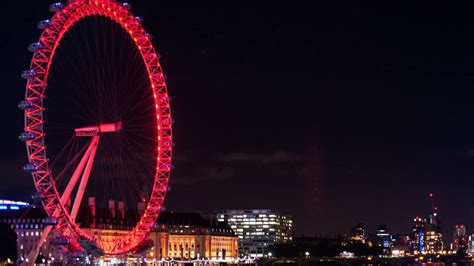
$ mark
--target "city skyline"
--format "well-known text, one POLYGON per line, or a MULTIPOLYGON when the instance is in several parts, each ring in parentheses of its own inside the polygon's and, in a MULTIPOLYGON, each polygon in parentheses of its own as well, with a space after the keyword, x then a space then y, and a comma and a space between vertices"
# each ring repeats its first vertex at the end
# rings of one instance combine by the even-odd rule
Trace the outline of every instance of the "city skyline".
MULTIPOLYGON (((150 249, 147 255, 148 259, 168 257, 193 259, 204 253, 207 258, 212 250, 212 259, 237 258, 237 238, 238 240, 238 257, 243 258, 248 256, 262 258, 294 253, 296 248, 314 256, 330 256, 335 257, 354 256, 353 251, 358 258, 378 254, 383 258, 399 258, 416 255, 445 254, 449 257, 457 252, 461 255, 472 254, 474 247, 474 234, 470 234, 463 224, 455 226, 455 238, 442 240, 443 233, 439 227, 436 211, 425 218, 415 217, 411 232, 394 232, 384 224, 379 225, 376 232, 367 229, 362 222, 352 227, 349 234, 327 235, 314 235, 306 236, 293 234, 291 215, 280 213, 267 209, 248 209, 246 210, 226 210, 211 213, 185 212, 172 212, 164 211, 153 228, 149 239, 150 243, 159 243, 168 239, 163 233, 174 234, 175 247, 161 244, 150 249), (203 241, 202 236, 210 233, 216 238, 203 241), (218 248, 225 240, 221 237, 226 237, 223 251, 218 248), (210 249, 208 240, 218 245, 210 249), (177 244, 182 248, 176 249, 177 244), (205 246, 204 250, 199 249, 205 246), (343 253, 338 254, 337 250, 343 253)), ((19 238, 17 245, 23 257, 32 247, 31 239, 38 239, 43 233, 43 229, 50 220, 42 209, 23 202, 0 200, 0 221, 9 224, 16 232, 19 238)), ((115 236, 125 234, 136 223, 126 212, 140 212, 139 208, 123 210, 123 205, 109 204, 107 212, 98 211, 101 207, 96 206, 94 200, 89 199, 89 204, 81 207, 79 222, 82 228, 95 231, 103 239, 111 236, 106 230, 115 230, 115 236)), ((70 243, 71 239, 65 238, 60 240, 56 237, 50 237, 48 245, 43 246, 43 251, 50 250, 48 258, 63 258, 64 254, 54 247, 55 243, 70 243)))
MULTIPOLYGON (((386 224, 395 232, 406 232, 415 216, 425 217, 430 211, 429 193, 434 191, 444 233, 451 235, 454 224, 465 223, 469 231, 473 226, 474 211, 470 188, 473 184, 474 130, 471 111, 474 36, 471 21, 463 21, 455 9, 417 4, 379 3, 373 6, 360 7, 354 4, 343 7, 327 4, 314 8, 277 6, 194 8, 183 9, 159 3, 134 4, 134 12, 146 18, 144 24, 155 36, 154 43, 162 55, 161 61, 167 74, 175 123, 175 168, 171 175, 171 190, 164 204, 171 210, 206 210, 264 208, 275 209, 294 215, 296 234, 339 233, 362 221, 373 232, 379 224, 386 224), (438 19, 441 12, 445 20, 438 19)), ((14 19, 19 23, 4 30, 5 39, 0 45, 6 53, 1 66, 5 86, 0 109, 5 119, 0 156, 2 186, 0 192, 3 198, 27 200, 33 192, 32 178, 20 170, 26 160, 23 144, 16 139, 22 128, 22 113, 15 107, 24 94, 24 82, 18 74, 27 67, 30 55, 26 51, 27 45, 36 39, 39 33, 31 28, 48 14, 46 0, 29 3, 28 11, 13 15, 10 10, 20 10, 23 3, 9 0, 2 6, 5 16, 0 19, 5 24, 14 19)))

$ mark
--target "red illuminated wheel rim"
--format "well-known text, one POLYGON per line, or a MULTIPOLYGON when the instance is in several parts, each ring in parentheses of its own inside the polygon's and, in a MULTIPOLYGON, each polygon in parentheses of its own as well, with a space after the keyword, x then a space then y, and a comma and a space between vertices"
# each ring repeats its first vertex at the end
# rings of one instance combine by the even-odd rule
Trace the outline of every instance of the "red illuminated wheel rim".
MULTIPOLYGON (((169 102, 165 80, 158 56, 152 44, 150 35, 146 33, 142 26, 141 21, 130 12, 128 6, 113 0, 77 0, 70 1, 55 12, 54 16, 47 22, 39 40, 40 49, 35 50, 30 67, 30 72, 25 74, 27 81, 25 100, 22 107, 25 111, 25 130, 22 134, 27 138, 26 144, 29 163, 27 168, 32 174, 36 190, 48 216, 58 218, 54 229, 62 234, 75 239, 79 243, 93 243, 107 255, 117 255, 132 252, 144 242, 155 224, 163 205, 168 187, 168 183, 171 166, 172 144, 172 123, 169 102), (47 144, 45 139, 48 122, 43 115, 47 107, 44 103, 46 96, 49 75, 55 54, 64 36, 73 25, 90 16, 101 16, 117 23, 130 36, 139 52, 147 72, 149 84, 149 92, 153 97, 154 104, 153 109, 156 116, 155 129, 156 152, 154 158, 156 169, 151 191, 144 211, 131 231, 113 242, 102 242, 89 233, 79 227, 71 217, 70 212, 63 202, 55 181, 46 151, 47 144)), ((103 125, 98 134, 111 130, 119 130, 117 125, 103 125)))

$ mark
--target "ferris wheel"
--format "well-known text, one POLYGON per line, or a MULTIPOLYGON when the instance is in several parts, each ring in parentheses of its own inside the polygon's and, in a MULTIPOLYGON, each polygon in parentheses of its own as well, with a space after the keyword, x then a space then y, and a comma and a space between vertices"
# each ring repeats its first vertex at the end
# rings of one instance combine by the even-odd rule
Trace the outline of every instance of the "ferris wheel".
POLYGON ((168 186, 172 153, 172 123, 169 100, 163 71, 152 43, 152 35, 147 33, 142 26, 143 19, 132 14, 130 4, 111 0, 71 0, 66 3, 53 3, 49 10, 55 14, 50 19, 39 21, 38 26, 42 31, 38 41, 31 44, 28 49, 33 55, 29 69, 22 72, 21 77, 27 80, 25 99, 17 105, 25 114, 24 119, 25 127, 19 138, 26 143, 28 162, 22 169, 32 175, 37 194, 48 216, 45 222, 48 226, 34 251, 37 255, 40 247, 52 229, 94 256, 127 254, 133 252, 143 244, 162 210, 168 186), (77 221, 88 198, 94 201, 93 209, 89 210, 95 220, 91 226, 98 226, 102 223, 119 221, 131 231, 112 241, 98 238, 83 228, 84 222, 77 221), (118 202, 121 213, 114 211, 118 202))

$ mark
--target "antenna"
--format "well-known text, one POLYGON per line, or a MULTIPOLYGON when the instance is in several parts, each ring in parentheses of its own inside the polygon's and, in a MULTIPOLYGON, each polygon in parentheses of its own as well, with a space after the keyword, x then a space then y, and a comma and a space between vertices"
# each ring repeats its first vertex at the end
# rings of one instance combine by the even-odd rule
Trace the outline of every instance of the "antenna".
POLYGON ((429 196, 432 209, 433 216, 437 216, 438 207, 435 206, 434 201, 434 195, 431 191, 429 194, 429 196))

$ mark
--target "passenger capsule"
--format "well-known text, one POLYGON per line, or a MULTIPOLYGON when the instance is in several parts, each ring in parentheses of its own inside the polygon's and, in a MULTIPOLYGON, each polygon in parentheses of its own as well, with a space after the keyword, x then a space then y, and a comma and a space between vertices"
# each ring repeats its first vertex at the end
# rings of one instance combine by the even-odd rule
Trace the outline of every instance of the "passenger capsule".
POLYGON ((173 147, 175 146, 175 142, 171 141, 164 141, 162 144, 162 146, 166 148, 173 147))
POLYGON ((54 3, 50 5, 49 10, 51 12, 57 12, 64 8, 65 6, 66 5, 60 2, 56 2, 58 3, 54 3))
POLYGON ((168 118, 164 119, 163 118, 162 124, 165 125, 169 125, 173 123, 172 119, 168 118))
POLYGON ((161 57, 163 56, 159 53, 157 53, 158 60, 159 59, 163 58, 161 57))
POLYGON ((142 17, 138 16, 136 16, 135 19, 137 22, 142 23, 144 22, 142 21, 144 21, 142 17))
POLYGON ((42 223, 45 225, 57 225, 58 223, 58 219, 54 217, 45 217, 47 218, 43 218, 42 223))
POLYGON ((36 134, 32 132, 27 131, 25 132, 20 133, 19 138, 20 141, 28 141, 34 139, 36 136, 36 134))
POLYGON ((160 169, 165 170, 175 169, 174 168, 174 166, 170 164, 161 164, 160 167, 160 169))
POLYGON ((18 103, 18 108, 22 110, 27 110, 33 108, 33 102, 28 100, 23 100, 18 103))
POLYGON ((25 70, 21 73, 21 77, 24 79, 31 79, 35 77, 36 77, 37 74, 35 70, 33 69, 29 69, 31 70, 25 70))
POLYGON ((124 2, 126 3, 122 3, 122 6, 128 10, 131 10, 132 9, 132 5, 130 3, 124 2))
POLYGON ((28 51, 33 52, 35 52, 44 48, 44 46, 39 42, 34 42, 36 43, 31 43, 28 47, 28 51))
POLYGON ((71 242, 70 238, 66 237, 57 237, 54 241, 55 244, 60 245, 70 245, 71 243, 71 242))
POLYGON ((146 33, 146 37, 150 40, 154 39, 153 38, 153 35, 149 33, 146 33))
POLYGON ((159 102, 161 103, 165 103, 169 101, 171 101, 171 97, 167 96, 162 96, 160 97, 159 98, 159 102))
POLYGON ((52 22, 51 21, 47 19, 48 20, 43 20, 39 21, 37 25, 38 29, 44 30, 45 29, 51 26, 52 24, 52 22))
POLYGON ((23 170, 28 173, 32 173, 37 171, 38 169, 39 171, 39 165, 36 163, 28 163, 23 166, 23 170))
POLYGON ((40 199, 40 194, 37 192, 35 193, 31 196, 32 200, 36 200, 40 199))

